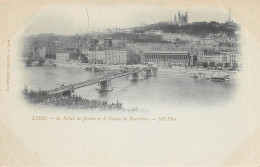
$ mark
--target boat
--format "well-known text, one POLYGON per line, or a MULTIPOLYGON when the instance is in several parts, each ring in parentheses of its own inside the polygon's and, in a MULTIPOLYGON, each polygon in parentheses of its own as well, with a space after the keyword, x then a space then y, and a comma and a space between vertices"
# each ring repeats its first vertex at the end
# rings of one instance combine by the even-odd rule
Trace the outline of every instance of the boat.
POLYGON ((92 71, 93 68, 91 67, 86 67, 85 70, 88 71, 92 71))
POLYGON ((214 81, 219 82, 223 82, 227 80, 229 80, 229 75, 220 75, 220 70, 217 76, 216 74, 215 76, 211 74, 211 80, 214 81))
POLYGON ((215 76, 213 77, 212 75, 211 80, 213 81, 222 82, 226 80, 226 78, 222 76, 215 76))
POLYGON ((95 67, 94 70, 94 72, 104 72, 104 69, 103 68, 99 68, 95 67))
POLYGON ((43 66, 56 67, 57 65, 51 60, 47 60, 41 65, 43 66))
POLYGON ((200 76, 199 75, 195 73, 193 73, 188 76, 195 79, 196 79, 200 76))

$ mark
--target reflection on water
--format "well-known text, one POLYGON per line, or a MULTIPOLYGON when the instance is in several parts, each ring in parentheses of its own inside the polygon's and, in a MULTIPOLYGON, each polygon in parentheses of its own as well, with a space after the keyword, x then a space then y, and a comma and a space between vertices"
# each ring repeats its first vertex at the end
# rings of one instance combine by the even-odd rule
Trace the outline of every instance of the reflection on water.
POLYGON ((97 91, 99 95, 99 98, 102 98, 107 96, 107 94, 111 91, 97 91))
MULTIPOLYGON (((101 99, 106 100, 109 102, 116 102, 118 99, 126 108, 137 107, 147 109, 154 107, 165 107, 170 108, 174 106, 183 106, 188 105, 192 106, 222 105, 229 102, 232 98, 234 94, 236 85, 235 81, 217 82, 213 82, 209 80, 195 79, 188 77, 183 71, 175 69, 170 70, 159 70, 157 76, 148 77, 141 80, 129 80, 126 76, 112 80, 111 83, 113 91, 104 92, 100 92, 95 89, 97 85, 92 85, 75 90, 75 93, 85 98, 92 99, 101 99)), ((62 84, 69 84, 87 80, 95 75, 95 72, 81 70, 76 68, 54 67, 25 67, 25 75, 28 79, 26 85, 30 88, 36 90, 46 90, 58 87, 62 84)))

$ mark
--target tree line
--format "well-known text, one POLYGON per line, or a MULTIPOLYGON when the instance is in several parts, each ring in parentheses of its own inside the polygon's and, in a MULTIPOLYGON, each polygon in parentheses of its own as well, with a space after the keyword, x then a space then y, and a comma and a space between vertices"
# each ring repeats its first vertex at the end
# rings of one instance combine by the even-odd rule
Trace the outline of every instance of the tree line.
POLYGON ((233 36, 235 33, 235 31, 239 30, 239 26, 235 24, 233 25, 231 25, 227 23, 220 23, 212 21, 212 22, 207 23, 207 22, 198 23, 194 23, 185 25, 178 26, 180 25, 176 25, 165 23, 161 23, 148 25, 144 27, 146 31, 155 30, 160 30, 164 32, 165 33, 185 33, 191 35, 196 35, 205 36, 209 34, 213 34, 224 33, 230 36, 233 36))

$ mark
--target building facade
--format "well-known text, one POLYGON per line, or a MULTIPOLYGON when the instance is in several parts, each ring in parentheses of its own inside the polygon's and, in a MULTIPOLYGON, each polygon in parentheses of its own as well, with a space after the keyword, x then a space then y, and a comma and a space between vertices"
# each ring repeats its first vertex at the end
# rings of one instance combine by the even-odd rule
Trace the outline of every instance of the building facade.
POLYGON ((204 51, 199 51, 197 54, 198 58, 198 62, 206 62, 208 63, 212 62, 219 63, 226 64, 224 63, 229 63, 230 66, 233 66, 234 64, 238 64, 236 65, 241 66, 241 56, 240 52, 236 51, 230 51, 217 53, 213 53, 209 54, 210 53, 204 53, 204 51))
POLYGON ((201 50, 197 52, 197 56, 198 62, 203 62, 204 58, 204 52, 205 51, 201 50))
POLYGON ((82 50, 82 54, 84 54, 87 58, 89 63, 103 63, 104 59, 104 51, 96 51, 82 50))
POLYGON ((235 64, 237 64, 239 66, 243 65, 241 63, 241 57, 240 53, 235 51, 236 52, 221 52, 222 62, 223 63, 229 63, 231 67, 232 66, 235 64))
POLYGON ((45 59, 46 53, 47 55, 47 51, 46 47, 42 47, 38 49, 39 58, 41 58, 45 59))
POLYGON ((107 48, 112 47, 112 38, 105 38, 104 41, 104 47, 107 48))
POLYGON ((56 61, 59 62, 64 63, 69 61, 70 57, 70 53, 56 53, 56 61))
POLYGON ((134 52, 130 50, 108 50, 104 51, 105 56, 104 57, 104 61, 108 63, 121 64, 131 64, 135 63, 135 61, 134 52))
POLYGON ((84 51, 83 49, 82 53, 88 58, 88 62, 91 63, 103 63, 120 64, 131 64, 136 63, 136 59, 133 50, 113 50, 95 51, 84 51))
POLYGON ((185 65, 189 65, 190 63, 190 57, 188 51, 144 51, 141 57, 141 58, 142 63, 147 63, 151 62, 160 63, 169 63, 185 65))
POLYGON ((62 52, 58 53, 56 53, 56 61, 61 63, 72 62, 81 62, 81 59, 82 61, 84 57, 80 54, 76 53, 62 52))
POLYGON ((207 62, 208 63, 212 62, 217 63, 222 63, 222 56, 219 54, 213 54, 207 55, 208 54, 204 55, 202 63, 203 62, 207 62))
POLYGON ((157 51, 169 50, 173 50, 174 48, 174 44, 164 43, 135 43, 131 45, 130 44, 126 44, 126 47, 128 47, 128 49, 134 50, 134 53, 140 54, 141 52, 146 51, 152 51, 159 50, 157 51))

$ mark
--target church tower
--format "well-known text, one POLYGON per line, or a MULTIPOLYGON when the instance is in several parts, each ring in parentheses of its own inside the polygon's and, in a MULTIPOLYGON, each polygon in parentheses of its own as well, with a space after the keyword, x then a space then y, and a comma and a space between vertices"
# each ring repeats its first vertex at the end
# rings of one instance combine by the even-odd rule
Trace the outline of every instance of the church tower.
POLYGON ((229 14, 228 19, 228 23, 231 23, 232 22, 231 18, 231 14, 230 9, 229 7, 229 14))
POLYGON ((174 19, 174 24, 177 24, 177 18, 176 13, 174 19))
POLYGON ((186 10, 185 15, 185 24, 189 23, 188 22, 188 14, 186 10))

